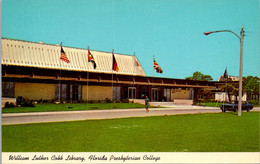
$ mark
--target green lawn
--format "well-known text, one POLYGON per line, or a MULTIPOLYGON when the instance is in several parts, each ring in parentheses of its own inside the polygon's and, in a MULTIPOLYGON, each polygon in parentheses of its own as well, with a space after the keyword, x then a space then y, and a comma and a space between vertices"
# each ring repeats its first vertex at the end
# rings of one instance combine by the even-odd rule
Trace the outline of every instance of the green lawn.
POLYGON ((35 107, 20 107, 8 108, 4 108, 2 109, 2 113, 15 113, 34 112, 38 112, 57 111, 70 111, 87 110, 91 110, 110 109, 119 109, 138 108, 144 108, 144 105, 135 103, 93 103, 95 104, 87 103, 74 103, 76 104, 70 103, 66 103, 68 104, 36 104, 35 107))
MULTIPOLYGON (((204 102, 200 105, 212 107, 219 107, 223 104, 225 103, 221 102, 223 103, 219 102, 204 102)), ((254 107, 260 107, 260 105, 254 105, 254 107)))
POLYGON ((2 151, 5 152, 260 152, 259 137, 259 112, 244 112, 242 116, 238 117, 234 112, 228 112, 226 113, 204 114, 162 116, 135 118, 129 118, 105 120, 95 120, 53 123, 30 124, 18 125, 2 125, 2 151))
POLYGON ((224 103, 217 102, 203 102, 202 105, 204 106, 215 107, 219 107, 224 103))

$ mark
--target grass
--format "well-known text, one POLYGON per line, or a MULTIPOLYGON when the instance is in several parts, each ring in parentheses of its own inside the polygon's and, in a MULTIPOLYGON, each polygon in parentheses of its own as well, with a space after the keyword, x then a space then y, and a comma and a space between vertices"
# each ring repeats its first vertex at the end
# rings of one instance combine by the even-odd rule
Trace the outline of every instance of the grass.
POLYGON ((141 104, 133 103, 92 103, 94 104, 86 103, 74 103, 76 104, 71 103, 67 103, 65 104, 36 104, 35 107, 22 107, 4 108, 2 109, 2 113, 15 113, 34 112, 40 112, 59 111, 72 111, 87 110, 91 110, 110 109, 120 109, 139 108, 144 108, 145 106, 141 104))
MULTIPOLYGON (((225 103, 221 102, 203 102, 202 104, 203 106, 214 107, 219 107, 223 104, 225 103)), ((260 107, 260 105, 254 105, 254 107, 260 107)))
POLYGON ((203 106, 214 107, 219 107, 224 103, 216 102, 203 102, 202 104, 203 106))
POLYGON ((260 152, 259 137, 259 112, 245 112, 240 118, 233 112, 226 113, 204 114, 161 116, 104 120, 93 120, 69 122, 53 123, 28 124, 20 125, 2 125, 2 151, 5 152, 260 152))

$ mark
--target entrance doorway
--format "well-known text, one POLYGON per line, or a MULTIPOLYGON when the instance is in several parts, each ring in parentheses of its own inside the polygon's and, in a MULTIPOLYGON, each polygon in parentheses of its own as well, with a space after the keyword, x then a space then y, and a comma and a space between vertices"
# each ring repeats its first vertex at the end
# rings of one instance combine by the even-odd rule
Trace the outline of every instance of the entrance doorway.
POLYGON ((113 95, 112 99, 115 100, 120 100, 120 93, 121 87, 119 86, 113 86, 113 95))
POLYGON ((70 97, 72 101, 74 101, 81 100, 82 96, 82 86, 80 85, 71 85, 70 90, 70 97))
POLYGON ((55 99, 60 102, 64 101, 68 101, 70 97, 69 96, 69 88, 68 86, 70 85, 66 84, 63 84, 59 83, 61 84, 56 84, 55 91, 55 99))
POLYGON ((79 99, 78 94, 79 86, 75 85, 72 85, 72 101, 75 101, 79 99))
POLYGON ((159 89, 157 88, 152 88, 152 94, 151 101, 158 101, 159 91, 159 89))
POLYGON ((171 91, 171 89, 164 89, 164 99, 162 100, 166 101, 170 101, 171 91))
POLYGON ((128 98, 131 99, 135 99, 136 97, 136 87, 129 87, 128 90, 128 98))

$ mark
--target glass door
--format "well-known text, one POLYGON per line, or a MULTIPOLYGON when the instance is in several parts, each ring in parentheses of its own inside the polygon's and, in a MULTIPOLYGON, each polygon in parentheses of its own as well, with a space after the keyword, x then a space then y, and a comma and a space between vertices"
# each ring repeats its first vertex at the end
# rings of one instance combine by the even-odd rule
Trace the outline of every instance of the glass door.
POLYGON ((171 96, 170 92, 171 93, 170 90, 171 89, 164 89, 164 101, 170 101, 170 94, 171 96))
POLYGON ((128 90, 128 98, 131 99, 135 99, 136 97, 136 87, 129 87, 128 90))
POLYGON ((159 89, 157 88, 152 88, 152 96, 151 100, 154 101, 158 101, 158 97, 159 89))

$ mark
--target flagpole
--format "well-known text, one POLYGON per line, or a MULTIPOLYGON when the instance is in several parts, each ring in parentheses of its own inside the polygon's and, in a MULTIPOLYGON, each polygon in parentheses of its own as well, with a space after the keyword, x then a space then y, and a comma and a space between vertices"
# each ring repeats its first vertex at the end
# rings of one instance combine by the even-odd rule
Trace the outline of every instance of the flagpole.
MULTIPOLYGON (((225 90, 226 90, 224 97, 223 106, 224 104, 224 103, 226 99, 226 95, 227 93, 227 97, 228 95, 227 82, 228 77, 227 70, 227 65, 223 76, 225 78, 226 84, 225 90)), ((229 96, 228 99, 230 102, 229 98, 229 96)), ((224 110, 225 110, 225 109, 224 108, 224 110)))
MULTIPOLYGON (((61 76, 61 59, 60 62, 60 71, 59 84, 59 103, 61 103, 61 78, 60 80, 61 76)), ((62 47, 62 41, 60 44, 60 47, 62 47)))
MULTIPOLYGON (((137 66, 135 69, 136 72, 133 74, 136 75, 137 73, 137 66)), ((133 57, 136 58, 135 55, 135 51, 133 55, 135 56, 133 57)), ((136 60, 137 59, 135 59, 135 60, 136 60)))
MULTIPOLYGON (((155 60, 155 55, 153 55, 153 65, 155 60)), ((153 78, 154 76, 154 67, 153 69, 153 78)))
MULTIPOLYGON (((228 77, 225 78, 226 82, 226 92, 228 92, 227 85, 227 81, 228 77)), ((228 102, 229 100, 230 102, 229 98, 228 96, 228 102)), ((227 74, 226 70, 225 73, 227 74)), ((227 66, 226 69, 227 71, 227 66)), ((228 93, 226 94, 228 95, 228 93)))
POLYGON ((113 57, 114 53, 114 49, 112 49, 112 90, 111 101, 113 101, 113 59, 114 55, 113 57))
MULTIPOLYGON (((153 88, 151 91, 151 98, 152 102, 154 97, 153 96, 153 88)), ((154 86, 154 67, 153 69, 153 82, 152 89, 154 86)), ((153 66, 154 66, 155 56, 154 54, 153 57, 153 66)))
MULTIPOLYGON (((137 69, 139 69, 137 68, 137 63, 136 62, 134 66, 135 68, 134 78, 135 78, 136 75, 138 70, 137 69)), ((136 59, 135 52, 134 52, 134 57, 135 59, 134 60, 138 60, 136 59)), ((138 98, 138 96, 135 95, 135 98, 138 98)), ((133 103, 133 107, 134 107, 134 103, 133 103)), ((134 80, 136 80, 134 79, 134 80)))
MULTIPOLYGON (((87 73, 87 103, 89 100, 88 96, 89 88, 88 84, 89 82, 89 67, 86 68, 88 68, 87 73)), ((89 52, 89 45, 88 47, 88 54, 89 52)), ((88 58, 88 57, 87 56, 87 58, 88 58)), ((89 62, 88 61, 88 63, 89 63, 89 62)))

